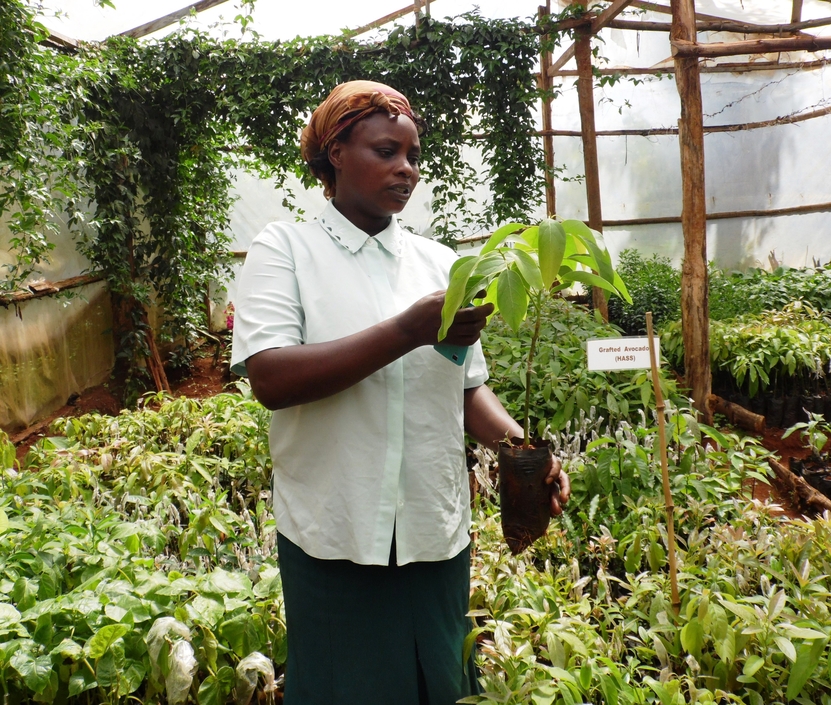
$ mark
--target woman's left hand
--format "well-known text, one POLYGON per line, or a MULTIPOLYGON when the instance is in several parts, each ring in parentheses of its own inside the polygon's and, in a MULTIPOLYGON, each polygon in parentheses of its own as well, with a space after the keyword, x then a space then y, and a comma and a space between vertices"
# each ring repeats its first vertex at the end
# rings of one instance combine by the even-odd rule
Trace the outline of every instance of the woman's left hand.
POLYGON ((551 455, 549 467, 549 473, 546 479, 546 484, 550 485, 550 490, 551 516, 560 516, 564 511, 563 507, 569 500, 571 489, 569 476, 562 468, 561 460, 551 455))

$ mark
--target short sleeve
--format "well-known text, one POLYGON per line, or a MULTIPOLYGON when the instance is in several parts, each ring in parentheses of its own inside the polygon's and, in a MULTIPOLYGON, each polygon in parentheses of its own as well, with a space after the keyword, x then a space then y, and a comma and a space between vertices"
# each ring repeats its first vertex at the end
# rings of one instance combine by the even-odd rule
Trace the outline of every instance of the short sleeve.
POLYGON ((488 380, 489 376, 486 360, 482 351, 481 341, 477 341, 471 348, 465 360, 465 376, 464 389, 470 389, 480 386, 488 380))
POLYGON ((300 299, 291 244, 290 225, 282 223, 270 223, 252 242, 238 280, 238 290, 235 302, 231 365, 231 372, 242 376, 246 375, 245 361, 253 355, 264 350, 302 344, 304 340, 304 314, 300 299))

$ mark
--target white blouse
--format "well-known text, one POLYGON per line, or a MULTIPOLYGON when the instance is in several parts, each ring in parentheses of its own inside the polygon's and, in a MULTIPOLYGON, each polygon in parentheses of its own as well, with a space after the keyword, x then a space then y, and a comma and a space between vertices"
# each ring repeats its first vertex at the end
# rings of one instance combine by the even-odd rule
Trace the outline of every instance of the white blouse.
MULTIPOLYGON (((449 559, 469 543, 470 501, 464 450, 463 391, 483 384, 489 376, 479 342, 469 352, 464 366, 457 366, 428 346, 418 348, 349 388, 325 399, 273 412, 269 435, 273 466, 274 510, 278 531, 315 558, 347 559, 356 563, 387 565, 394 530, 398 564, 449 559)), ((317 221, 299 224, 271 223, 253 240, 239 280, 233 335, 232 371, 244 375, 246 358, 265 349, 330 341, 356 333, 400 313, 423 296, 445 288, 455 253, 445 246, 402 230, 394 217, 386 229, 372 238, 340 214, 330 202, 317 221)))

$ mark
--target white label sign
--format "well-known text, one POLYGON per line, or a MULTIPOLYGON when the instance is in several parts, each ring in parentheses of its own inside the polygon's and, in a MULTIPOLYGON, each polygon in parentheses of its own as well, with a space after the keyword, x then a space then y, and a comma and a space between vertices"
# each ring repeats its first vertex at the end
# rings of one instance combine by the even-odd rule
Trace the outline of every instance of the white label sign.
MULTIPOLYGON (((588 364, 588 370, 616 370, 647 369, 651 367, 648 337, 636 337, 592 339, 587 341, 588 364)), ((655 341, 656 351, 656 359, 660 365, 660 353, 659 342, 656 337, 655 341)))

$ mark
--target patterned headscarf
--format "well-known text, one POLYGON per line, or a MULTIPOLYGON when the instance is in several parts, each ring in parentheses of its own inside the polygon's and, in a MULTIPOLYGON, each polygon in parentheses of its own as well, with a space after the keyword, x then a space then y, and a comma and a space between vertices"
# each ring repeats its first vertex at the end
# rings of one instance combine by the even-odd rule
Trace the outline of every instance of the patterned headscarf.
MULTIPOLYGON (((403 114, 415 120, 414 114, 406 97, 392 88, 384 84, 370 81, 360 80, 341 84, 335 87, 327 98, 315 110, 308 125, 302 131, 300 143, 302 156, 305 162, 309 163, 322 152, 326 150, 331 142, 347 128, 376 112, 386 112, 392 115, 403 114)), ((324 184, 324 195, 328 198, 335 196, 335 184, 329 175, 313 168, 313 172, 324 184)))

